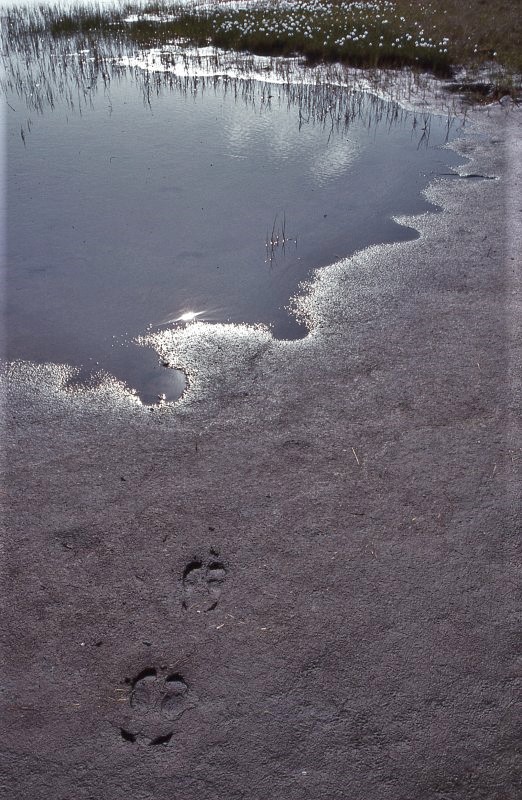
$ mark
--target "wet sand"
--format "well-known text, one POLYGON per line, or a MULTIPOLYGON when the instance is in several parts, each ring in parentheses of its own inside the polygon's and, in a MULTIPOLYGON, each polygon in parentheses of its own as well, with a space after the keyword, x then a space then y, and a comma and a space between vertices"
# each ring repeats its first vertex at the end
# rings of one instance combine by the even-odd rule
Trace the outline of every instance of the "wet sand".
POLYGON ((5 447, 2 645, 2 791, 10 798, 97 800, 197 798, 320 800, 506 800, 517 796, 515 569, 519 507, 516 407, 520 397, 520 291, 517 256, 520 251, 520 113, 496 108, 471 115, 484 137, 465 136, 458 148, 471 159, 461 172, 495 176, 498 180, 443 179, 429 189, 429 198, 443 206, 443 213, 416 218, 420 239, 370 249, 323 272, 307 304, 315 319, 314 333, 305 340, 278 343, 265 336, 232 338, 225 328, 177 341, 194 386, 179 406, 151 411, 109 390, 84 397, 62 393, 57 372, 15 364, 7 372, 5 447), (209 367, 218 359, 223 366, 217 386, 209 367))

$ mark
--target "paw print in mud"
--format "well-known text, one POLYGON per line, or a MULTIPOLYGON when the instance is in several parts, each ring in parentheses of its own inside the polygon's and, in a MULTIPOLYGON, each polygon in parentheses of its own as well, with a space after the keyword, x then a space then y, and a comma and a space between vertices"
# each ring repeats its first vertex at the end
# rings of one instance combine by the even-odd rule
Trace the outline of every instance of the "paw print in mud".
POLYGON ((181 717, 189 708, 194 707, 196 700, 183 677, 178 673, 162 674, 154 668, 143 669, 133 680, 127 680, 131 687, 128 703, 128 709, 124 723, 120 730, 123 740, 130 743, 140 742, 149 745, 167 745, 173 735, 173 721, 181 717))
POLYGON ((227 574, 224 564, 218 559, 216 551, 211 550, 209 559, 196 558, 189 562, 183 571, 182 580, 182 607, 184 611, 191 610, 197 613, 213 611, 219 603, 227 574))

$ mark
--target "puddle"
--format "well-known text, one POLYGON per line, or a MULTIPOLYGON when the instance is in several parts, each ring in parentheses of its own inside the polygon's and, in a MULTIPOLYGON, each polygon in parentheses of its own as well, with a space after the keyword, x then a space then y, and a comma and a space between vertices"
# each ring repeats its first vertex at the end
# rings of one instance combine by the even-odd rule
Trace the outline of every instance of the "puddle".
POLYGON ((369 245, 415 238, 417 232, 397 225, 390 217, 433 210, 420 193, 434 175, 445 174, 459 162, 453 152, 441 149, 448 136, 447 119, 421 118, 370 96, 324 88, 315 109, 308 94, 258 82, 240 87, 227 79, 174 81, 158 75, 145 91, 134 70, 119 70, 108 82, 95 81, 87 62, 83 82, 72 84, 45 76, 53 98, 37 111, 27 90, 8 89, 5 120, 8 155, 7 208, 8 248, 3 352, 7 358, 69 364, 80 369, 70 388, 90 387, 100 371, 111 374, 135 390, 145 403, 177 399, 186 387, 184 374, 160 362, 154 352, 134 344, 137 336, 197 322, 264 324, 276 338, 294 339, 305 336, 308 329, 288 312, 290 300, 314 271, 369 245))

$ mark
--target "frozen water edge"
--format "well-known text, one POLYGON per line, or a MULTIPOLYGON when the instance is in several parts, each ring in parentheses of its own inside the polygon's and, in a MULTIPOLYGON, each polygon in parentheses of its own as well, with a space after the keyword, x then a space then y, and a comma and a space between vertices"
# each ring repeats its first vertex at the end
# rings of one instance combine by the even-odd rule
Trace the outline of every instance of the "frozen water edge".
MULTIPOLYGON (((142 337, 140 343, 154 348, 159 356, 187 373, 189 389, 178 402, 159 409, 160 413, 185 413, 202 401, 237 394, 247 397, 256 392, 257 377, 270 365, 270 377, 264 376, 267 385, 273 384, 273 373, 288 374, 288 380, 299 381, 303 361, 328 360, 330 346, 341 337, 349 337, 353 326, 377 324, 382 308, 416 279, 422 281, 442 270, 441 252, 460 266, 456 272, 473 269, 476 255, 457 232, 471 227, 467 220, 470 215, 479 213, 487 196, 503 190, 497 181, 475 182, 439 179, 426 189, 428 199, 443 209, 439 214, 428 213, 396 220, 419 231, 420 239, 401 243, 374 246, 317 271, 307 289, 296 301, 297 310, 311 320, 312 333, 304 339, 295 341, 275 341, 267 328, 244 325, 213 325, 197 321, 186 326, 142 337)), ((41 366, 17 362, 8 366, 4 376, 13 402, 44 404, 52 416, 59 410, 117 413, 142 413, 142 402, 123 385, 107 377, 94 389, 66 393, 63 388, 74 371, 69 367, 52 365, 41 366)), ((505 110, 498 108, 475 110, 470 121, 469 133, 450 146, 470 160, 460 173, 479 172, 490 175, 493 165, 501 184, 510 178, 508 166, 505 176, 499 171, 503 163, 499 147, 512 154, 520 121, 518 109, 505 110), (494 138, 498 127, 501 138, 494 138)), ((513 343, 517 337, 515 306, 521 301, 514 289, 510 296, 509 321, 513 343)), ((511 247, 515 253, 515 242, 520 240, 520 221, 516 217, 509 222, 511 247)), ((506 223, 501 217, 500 203, 496 205, 497 227, 506 223)), ((512 200, 517 191, 511 190, 512 200)))
MULTIPOLYGON (((376 246, 317 271, 301 295, 293 300, 294 309, 310 321, 312 334, 303 342, 273 342, 269 330, 247 325, 208 325, 200 322, 153 335, 144 335, 138 342, 145 346, 152 346, 161 357, 186 373, 190 389, 175 406, 189 405, 192 399, 211 395, 217 375, 229 374, 231 380, 238 380, 245 362, 270 347, 294 352, 316 338, 320 330, 339 327, 339 317, 331 314, 339 304, 336 286, 346 283, 346 274, 356 272, 360 280, 372 265, 400 257, 414 247, 414 242, 393 245, 376 246)), ((418 75, 407 69, 396 72, 348 68, 342 65, 307 65, 300 58, 264 57, 225 51, 212 47, 196 48, 175 44, 119 59, 118 65, 153 73, 170 73, 181 79, 209 78, 230 81, 250 81, 281 86, 334 86, 368 94, 386 102, 394 102, 406 110, 451 116, 459 113, 458 98, 445 90, 445 83, 426 74, 418 75)), ((114 402, 117 397, 134 407, 142 405, 136 395, 113 379, 104 377, 98 388, 67 394, 68 403, 97 398, 114 402)), ((424 192, 429 200, 444 208, 448 198, 458 187, 464 203, 467 190, 480 196, 481 188, 474 189, 439 180, 424 192)), ((419 231, 422 238, 433 239, 445 217, 429 214, 395 220, 419 231)), ((469 132, 480 131, 489 115, 505 118, 507 114, 517 116, 517 108, 508 106, 503 110, 498 103, 492 108, 478 109, 472 113, 466 112, 469 132)), ((53 393, 72 376, 71 368, 59 366, 51 383, 53 393)), ((35 376, 40 368, 33 365, 26 371, 18 361, 9 374, 19 382, 25 371, 35 376)), ((457 142, 450 145, 463 155, 472 156, 468 148, 457 142)), ((462 175, 481 168, 470 164, 459 168, 462 175)), ((46 366, 41 376, 44 385, 49 381, 50 374, 46 366)))

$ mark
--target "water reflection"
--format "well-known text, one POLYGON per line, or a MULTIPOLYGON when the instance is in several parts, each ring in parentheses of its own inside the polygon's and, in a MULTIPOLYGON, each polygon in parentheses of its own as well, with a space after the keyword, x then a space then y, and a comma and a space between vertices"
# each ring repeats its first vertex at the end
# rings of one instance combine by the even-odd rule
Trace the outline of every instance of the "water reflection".
MULTIPOLYGON (((1 35, 4 72, 0 84, 3 90, 19 97, 30 111, 42 112, 59 102, 66 105, 71 112, 81 113, 92 107, 94 95, 102 90, 110 101, 110 89, 131 75, 147 106, 163 92, 173 90, 193 96, 217 89, 247 103, 259 111, 270 110, 273 104, 286 104, 287 110, 298 113, 300 128, 310 123, 328 126, 331 131, 345 131, 355 121, 369 127, 402 122, 408 115, 398 101, 378 97, 387 89, 382 74, 372 91, 372 73, 352 70, 339 65, 309 67, 298 59, 252 56, 222 51, 212 47, 195 49, 179 44, 137 51, 135 43, 126 40, 122 31, 109 38, 102 33, 79 33, 58 37, 32 28, 23 9, 11 10, 8 17, 4 17, 1 35)), ((230 127, 230 138, 237 146, 259 132, 254 122, 235 130, 230 127)), ((292 128, 283 124, 278 130, 279 138, 275 144, 283 155, 291 146, 287 135, 292 128)), ((430 117, 428 112, 417 111, 409 119, 413 127, 424 126, 430 117)), ((400 91, 403 101, 409 87, 402 85, 400 91)), ((453 120, 447 119, 448 133, 453 120)))
POLYGON ((375 242, 410 238, 416 234, 395 224, 390 216, 429 209, 420 192, 426 182, 424 172, 446 170, 453 157, 434 148, 448 138, 448 121, 432 120, 344 84, 335 67, 325 76, 278 59, 244 59, 210 50, 193 52, 179 47, 139 53, 125 42, 84 35, 55 40, 49 36, 20 36, 13 27, 4 32, 2 88, 6 99, 10 174, 8 184, 8 252, 5 349, 7 357, 73 364, 79 369, 69 383, 70 390, 92 385, 104 370, 136 388, 146 403, 178 398, 186 386, 184 374, 134 342, 144 332, 197 323, 264 323, 279 338, 299 338, 308 328, 286 311, 291 297, 314 270, 375 242))
POLYGON ((191 322, 195 321, 197 317, 202 315, 205 312, 195 312, 189 311, 184 313, 177 318, 171 321, 176 322, 191 322))

